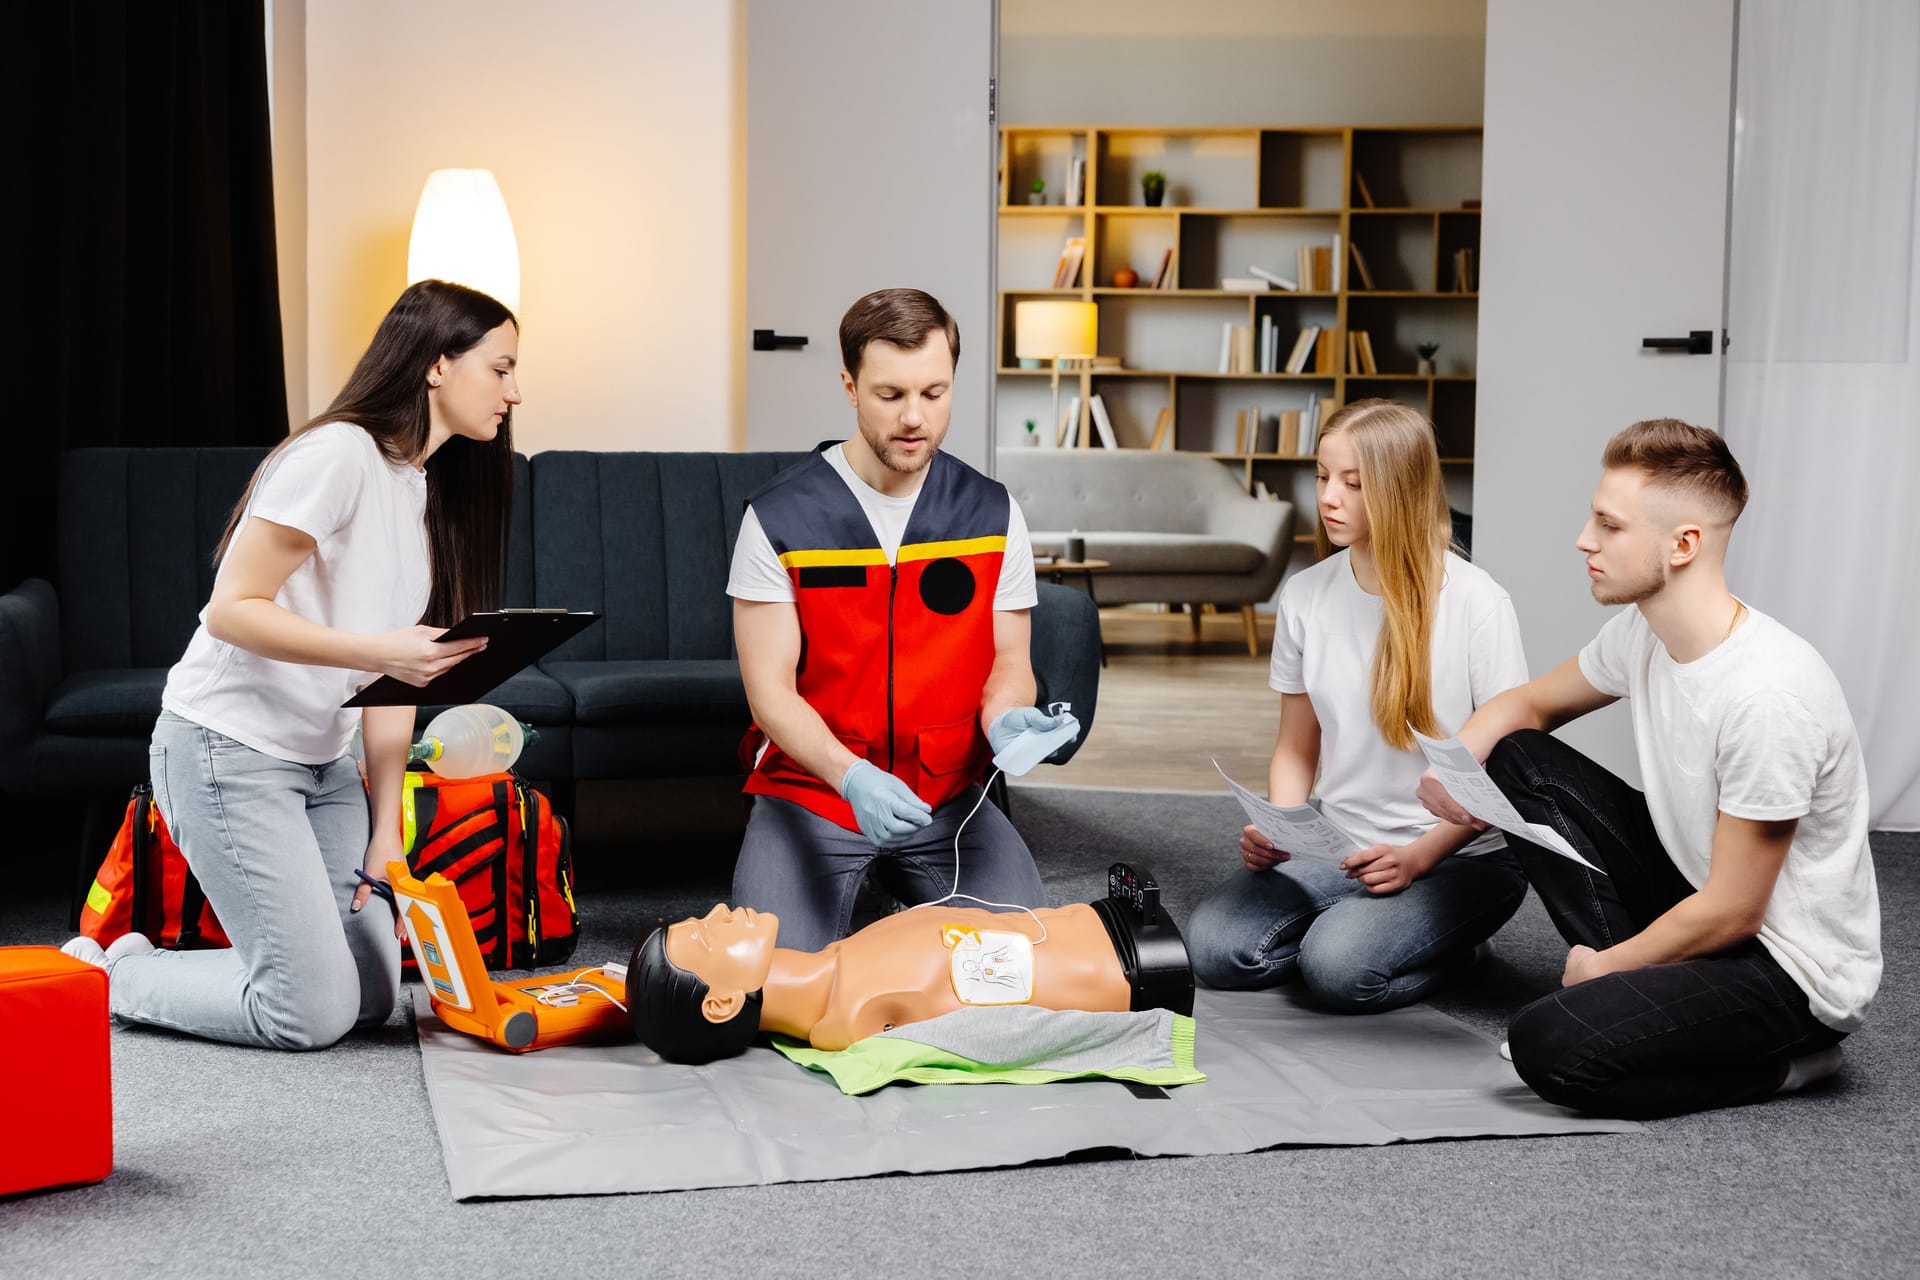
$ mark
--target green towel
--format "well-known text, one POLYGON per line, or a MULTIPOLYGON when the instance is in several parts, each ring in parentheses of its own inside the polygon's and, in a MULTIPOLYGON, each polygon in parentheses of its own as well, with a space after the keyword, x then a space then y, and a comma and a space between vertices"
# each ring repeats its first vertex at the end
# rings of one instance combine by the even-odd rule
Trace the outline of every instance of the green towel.
POLYGON ((863 1039, 839 1052, 822 1050, 776 1036, 773 1046, 795 1063, 830 1075, 844 1094, 861 1095, 895 1082, 1040 1084, 1072 1079, 1103 1078, 1161 1086, 1177 1086, 1206 1080, 1194 1063, 1195 1029, 1193 1019, 1164 1010, 1101 1013, 1052 1010, 1023 1005, 967 1008, 863 1039))

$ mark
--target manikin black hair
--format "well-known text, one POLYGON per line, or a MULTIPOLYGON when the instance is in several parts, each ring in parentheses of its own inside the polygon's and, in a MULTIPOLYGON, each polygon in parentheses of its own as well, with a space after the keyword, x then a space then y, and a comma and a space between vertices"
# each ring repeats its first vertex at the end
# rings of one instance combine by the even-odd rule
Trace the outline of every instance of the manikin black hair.
POLYGON ((663 922, 637 943, 628 967, 627 988, 630 1021, 639 1039, 665 1060, 687 1064, 699 1064, 743 1053, 759 1030, 762 996, 759 990, 748 994, 742 1010, 723 1024, 710 1021, 702 1011, 702 1003, 711 990, 708 983, 669 960, 665 947, 667 930, 663 922))

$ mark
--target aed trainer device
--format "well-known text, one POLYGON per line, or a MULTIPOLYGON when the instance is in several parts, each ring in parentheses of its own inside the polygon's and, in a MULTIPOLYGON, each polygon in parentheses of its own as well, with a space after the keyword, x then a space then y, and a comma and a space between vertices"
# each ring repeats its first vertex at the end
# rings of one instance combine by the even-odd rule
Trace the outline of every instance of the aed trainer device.
POLYGON ((413 876, 404 861, 389 861, 389 880, 435 1013, 452 1029, 483 1039, 516 1053, 587 1040, 621 1038, 633 1034, 625 1008, 625 979, 593 968, 495 983, 489 978, 468 913, 453 882, 436 872, 421 880, 413 876), (591 982, 580 981, 588 973, 595 974, 591 982))

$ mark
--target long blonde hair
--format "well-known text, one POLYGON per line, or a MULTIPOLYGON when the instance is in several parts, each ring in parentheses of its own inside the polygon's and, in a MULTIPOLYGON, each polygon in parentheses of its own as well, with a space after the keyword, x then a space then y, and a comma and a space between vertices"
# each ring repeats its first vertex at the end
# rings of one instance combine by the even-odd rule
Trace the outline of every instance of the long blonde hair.
MULTIPOLYGON (((1385 609, 1371 676, 1370 712, 1385 741, 1399 750, 1412 750, 1416 746, 1408 725, 1431 737, 1441 735, 1432 707, 1431 649, 1434 621, 1445 571, 1444 554, 1451 539, 1451 518, 1441 474, 1433 426, 1425 414, 1392 400, 1373 398, 1350 403, 1327 419, 1320 439, 1344 433, 1352 443, 1361 480, 1361 495, 1370 528, 1371 551, 1377 570, 1385 609)), ((1316 522, 1316 542, 1322 559, 1334 550, 1322 522, 1316 522)))

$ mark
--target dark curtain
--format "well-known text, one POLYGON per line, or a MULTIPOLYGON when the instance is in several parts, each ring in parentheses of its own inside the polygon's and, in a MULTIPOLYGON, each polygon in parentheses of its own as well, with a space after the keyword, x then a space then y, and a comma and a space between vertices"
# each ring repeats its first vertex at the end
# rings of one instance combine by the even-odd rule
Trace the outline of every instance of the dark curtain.
POLYGON ((262 0, 22 0, 0 6, 0 64, 9 154, 0 186, 0 329, 6 363, 7 467, 0 509, 0 590, 51 572, 55 537, 50 511, 60 450, 78 445, 270 445, 288 430, 276 265, 264 18, 262 0))

